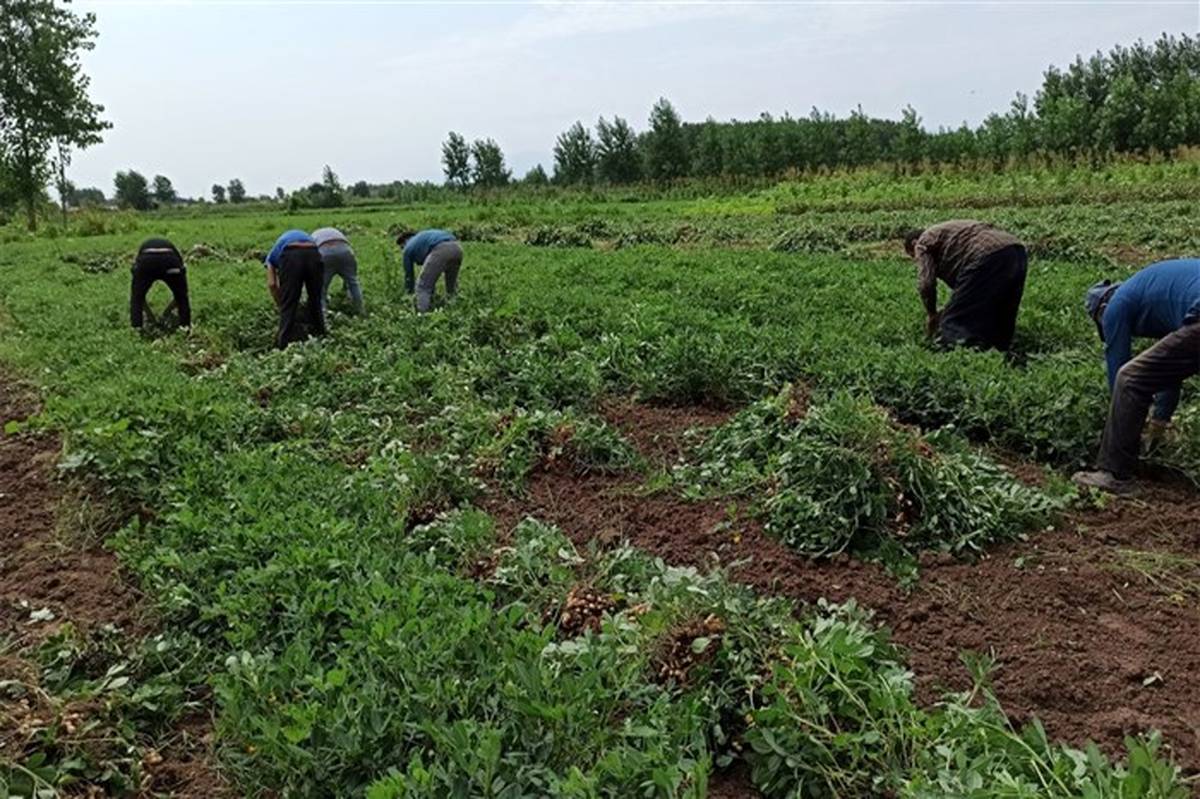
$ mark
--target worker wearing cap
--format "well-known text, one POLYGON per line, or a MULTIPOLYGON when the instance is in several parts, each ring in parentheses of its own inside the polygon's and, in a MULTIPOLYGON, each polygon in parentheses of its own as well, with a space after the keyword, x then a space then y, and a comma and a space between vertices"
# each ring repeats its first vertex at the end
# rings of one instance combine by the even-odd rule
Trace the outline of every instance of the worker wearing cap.
POLYGON ((920 230, 912 231, 905 236, 905 251, 917 264, 918 291, 927 313, 926 332, 932 338, 936 334, 944 345, 961 345, 1008 351, 1011 347, 1026 278, 1027 254, 1025 247, 1016 237, 987 223, 973 220, 951 220, 920 230), (937 307, 937 282, 940 278, 952 291, 951 299, 939 313, 937 307))
POLYGON ((297 318, 301 292, 307 296, 308 334, 325 335, 325 329, 321 290, 323 279, 323 263, 316 243, 308 233, 300 230, 290 230, 280 235, 265 259, 268 287, 279 311, 279 326, 275 345, 282 350, 291 343, 304 337, 304 332, 297 318))
POLYGON ((332 227, 325 227, 314 231, 311 236, 316 243, 322 259, 323 267, 322 303, 324 308, 328 309, 328 290, 334 276, 340 276, 346 293, 352 303, 356 314, 362 314, 364 309, 363 295, 357 274, 358 267, 355 254, 346 237, 340 230, 332 227))
POLYGON ((1113 395, 1108 422, 1102 439, 1097 471, 1076 473, 1076 483, 1121 494, 1131 489, 1141 436, 1151 404, 1153 404, 1152 433, 1156 438, 1169 423, 1179 400, 1181 383, 1200 369, 1200 259, 1180 259, 1151 264, 1123 283, 1102 282, 1090 287, 1085 296, 1085 308, 1094 321, 1105 347, 1109 384, 1113 395), (1133 337, 1155 338, 1159 341, 1136 358, 1131 358, 1133 337))
POLYGON ((163 316, 173 307, 178 309, 180 325, 186 329, 191 327, 191 316, 186 269, 182 256, 173 243, 166 239, 151 238, 141 244, 132 268, 132 277, 130 311, 131 323, 134 328, 142 329, 145 314, 150 314, 152 325, 155 321, 154 314, 147 308, 147 295, 154 282, 163 281, 171 292, 173 298, 163 316))
POLYGON ((418 312, 425 313, 430 310, 438 276, 444 275, 447 298, 453 298, 456 294, 458 277, 463 259, 463 250, 453 234, 439 229, 430 229, 419 232, 405 231, 396 236, 396 244, 402 248, 405 288, 407 292, 416 294, 416 305, 418 312), (419 280, 414 275, 416 265, 422 265, 419 280))

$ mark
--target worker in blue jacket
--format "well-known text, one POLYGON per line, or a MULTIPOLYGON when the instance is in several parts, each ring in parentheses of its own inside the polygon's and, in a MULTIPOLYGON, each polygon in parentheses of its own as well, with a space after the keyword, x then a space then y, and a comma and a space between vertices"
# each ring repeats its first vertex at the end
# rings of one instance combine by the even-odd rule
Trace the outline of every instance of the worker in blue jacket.
POLYGON ((463 250, 453 234, 440 229, 430 229, 419 232, 405 230, 396 237, 396 244, 402 248, 405 288, 407 292, 416 294, 416 308, 421 314, 430 311, 437 278, 444 275, 447 297, 452 299, 456 295, 459 271, 463 260, 463 250), (422 267, 418 280, 415 275, 415 268, 419 263, 422 267))
POLYGON ((1102 441, 1098 471, 1077 473, 1077 483, 1120 493, 1132 488, 1132 475, 1137 459, 1139 442, 1149 408, 1153 402, 1152 434, 1156 437, 1167 427, 1178 404, 1182 381, 1200 370, 1200 288, 1200 259, 1180 259, 1151 264, 1123 283, 1102 282, 1089 288, 1084 303, 1105 345, 1108 379, 1113 398, 1109 421, 1102 441), (1156 338, 1159 343, 1132 359, 1132 342, 1135 337, 1156 338))

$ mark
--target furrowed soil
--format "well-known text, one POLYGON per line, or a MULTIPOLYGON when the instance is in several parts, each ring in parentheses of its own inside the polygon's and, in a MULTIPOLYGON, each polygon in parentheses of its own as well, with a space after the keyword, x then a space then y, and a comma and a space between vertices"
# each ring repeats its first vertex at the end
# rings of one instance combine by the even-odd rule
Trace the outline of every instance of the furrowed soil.
MULTIPOLYGON (((66 499, 64 487, 52 477, 61 446, 57 438, 46 433, 0 434, 0 644, 0 680, 15 680, 36 690, 40 672, 32 651, 67 623, 83 634, 111 624, 132 641, 153 631, 153 622, 135 588, 124 579, 115 557, 96 541, 77 540, 61 531, 57 515, 66 499)), ((211 762, 211 719, 207 713, 184 715, 173 734, 144 760, 143 796, 217 797, 229 794, 211 762)), ((19 761, 32 753, 41 732, 65 719, 83 729, 97 700, 63 701, 33 689, 31 700, 0 695, 0 761, 19 761)), ((10 420, 24 420, 36 411, 36 402, 11 379, 0 373, 0 426, 10 420)), ((58 739, 72 744, 69 731, 58 739)))
MULTIPOLYGON (((994 657, 993 688, 1015 723, 1038 717, 1052 737, 1078 746, 1092 740, 1110 754, 1121 754, 1124 736, 1157 728, 1184 774, 1200 774, 1200 592, 1200 495, 1187 488, 1155 485, 1138 498, 1115 500, 1102 509, 1072 513, 1056 529, 1035 534, 1028 540, 994 547, 973 563, 931 552, 922 558, 918 584, 908 591, 879 565, 843 556, 822 560, 808 559, 766 535, 758 522, 730 515, 724 502, 690 502, 668 491, 645 494, 640 476, 584 476, 556 466, 533 475, 523 496, 493 499, 489 504, 505 529, 528 515, 556 524, 576 542, 629 543, 676 565, 726 568, 733 578, 763 591, 810 603, 822 598, 838 602, 854 599, 877 614, 906 652, 921 703, 935 704, 945 691, 968 688, 971 679, 960 655, 967 650, 994 657)), ((713 410, 657 408, 620 403, 606 407, 606 415, 648 459, 666 467, 688 452, 687 429, 711 427, 729 416, 713 410)), ((714 784, 714 796, 753 795, 743 774, 729 774, 714 784)))

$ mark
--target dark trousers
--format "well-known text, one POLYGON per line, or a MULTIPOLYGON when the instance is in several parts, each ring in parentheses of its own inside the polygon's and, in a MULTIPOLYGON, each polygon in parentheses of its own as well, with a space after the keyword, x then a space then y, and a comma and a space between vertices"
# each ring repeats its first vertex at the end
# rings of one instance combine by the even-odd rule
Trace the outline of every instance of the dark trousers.
POLYGON ((281 350, 292 342, 306 337, 306 333, 298 318, 301 293, 306 295, 308 325, 307 334, 324 335, 326 331, 322 303, 323 265, 321 257, 316 247, 289 247, 283 250, 277 270, 280 297, 279 326, 276 345, 281 350))
POLYGON ((995 252, 958 275, 950 300, 945 307, 940 318, 940 337, 943 344, 967 346, 1005 351, 1011 348, 1027 273, 1027 254, 1025 248, 1018 244, 995 252))
POLYGON ((186 269, 181 259, 171 254, 163 253, 153 253, 139 256, 133 267, 130 303, 130 317, 132 326, 140 329, 143 325, 147 295, 154 282, 162 281, 169 287, 179 314, 180 323, 184 326, 190 326, 191 320, 186 273, 186 269))
POLYGON ((1141 435, 1148 411, 1157 393, 1180 386, 1184 380, 1200 372, 1200 322, 1185 326, 1163 338, 1120 369, 1113 391, 1109 415, 1100 446, 1099 468, 1123 479, 1131 477, 1137 463, 1141 435))

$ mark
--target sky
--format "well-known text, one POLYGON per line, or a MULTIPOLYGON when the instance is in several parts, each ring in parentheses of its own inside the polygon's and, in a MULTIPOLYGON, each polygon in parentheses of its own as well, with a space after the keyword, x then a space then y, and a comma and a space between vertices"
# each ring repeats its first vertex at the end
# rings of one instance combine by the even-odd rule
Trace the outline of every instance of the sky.
POLYGON ((74 9, 95 13, 99 35, 95 49, 84 57, 94 96, 113 125, 102 144, 76 154, 69 176, 80 186, 97 186, 110 195, 116 170, 167 175, 184 196, 208 195, 211 185, 239 177, 253 196, 308 185, 330 164, 343 181, 441 180, 440 146, 448 131, 498 140, 516 176, 540 162, 551 170, 554 138, 577 119, 593 125, 598 116, 623 116, 641 130, 656 98, 667 96, 685 120, 755 118, 761 113, 804 115, 814 106, 843 115, 860 105, 869 115, 894 118, 911 103, 929 128, 979 122, 992 111, 1005 109, 1017 91, 1034 94, 1045 69, 1120 43, 1200 31, 1200 0, 855 0, 851 2, 674 0, 633 2, 477 0, 438 3, 392 0, 75 0, 74 9))

